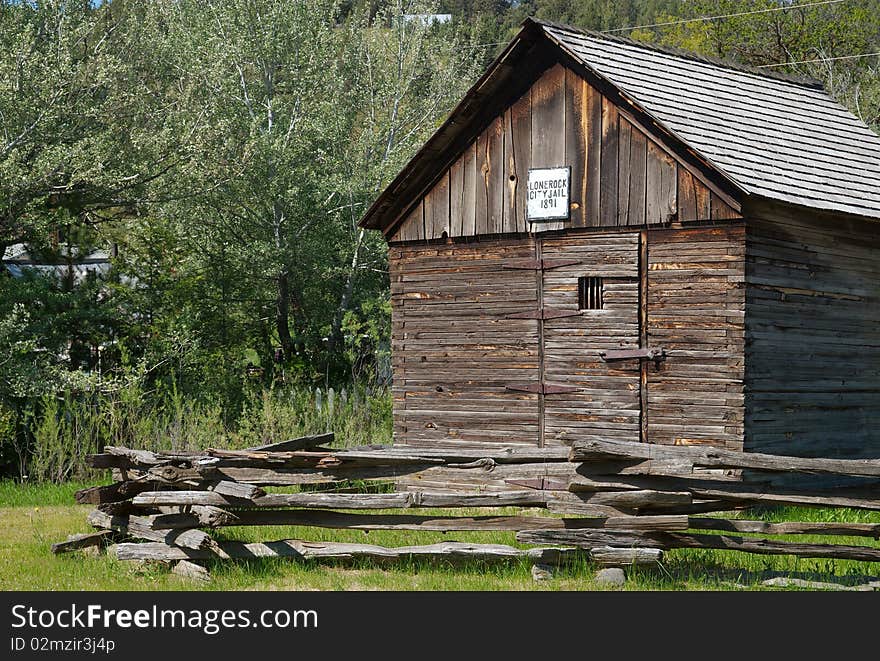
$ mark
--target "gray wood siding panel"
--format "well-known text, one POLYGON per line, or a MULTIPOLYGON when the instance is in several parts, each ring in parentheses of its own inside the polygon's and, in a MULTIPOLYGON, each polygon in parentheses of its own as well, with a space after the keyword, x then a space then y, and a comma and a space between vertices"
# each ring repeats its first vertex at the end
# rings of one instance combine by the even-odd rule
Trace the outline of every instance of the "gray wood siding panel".
POLYGON ((489 217, 490 198, 489 185, 491 167, 489 151, 490 147, 489 132, 487 128, 476 140, 476 182, 475 205, 475 235, 482 235, 490 234, 489 217))
POLYGON ((651 224, 660 224, 669 222, 677 211, 676 195, 677 189, 676 163, 657 146, 653 141, 649 141, 647 147, 647 156, 646 207, 646 223, 651 224))
POLYGON ((629 135, 629 140, 620 142, 620 166, 618 223, 622 225, 643 226, 646 221, 647 152, 647 146, 649 141, 645 135, 625 120, 621 120, 621 135, 626 131, 629 135))
POLYGON ((528 232, 528 223, 526 219, 526 198, 525 194, 529 164, 531 160, 531 94, 528 92, 511 106, 508 114, 510 119, 509 129, 506 133, 505 144, 505 157, 509 164, 507 193, 513 197, 505 205, 508 214, 513 216, 512 221, 507 219, 506 224, 512 226, 512 232, 523 233, 528 232), (510 176, 515 177, 511 182, 510 176))
POLYGON ((504 191, 506 187, 505 177, 504 150, 504 127, 503 116, 499 116, 492 123, 487 131, 487 163, 488 167, 487 178, 487 229, 490 234, 500 234, 504 232, 504 191))
POLYGON ((761 452, 819 457, 880 458, 880 332, 880 242, 875 225, 861 220, 827 219, 765 206, 748 219, 747 253, 746 346, 747 423, 746 449, 761 452))
POLYGON ((450 218, 449 223, 449 236, 462 236, 463 232, 463 219, 465 211, 464 200, 464 173, 466 158, 460 158, 450 167, 449 174, 449 214, 450 218))
POLYGON ((476 232, 476 205, 477 175, 476 142, 472 142, 459 160, 462 164, 463 172, 462 211, 462 218, 461 233, 452 236, 474 236, 476 232))
MULTIPOLYGON (((530 168, 545 168, 560 167, 566 165, 566 71, 562 66, 557 64, 535 83, 531 91, 532 120, 531 135, 531 151, 530 168)), ((540 232, 562 229, 570 224, 564 221, 530 223, 529 231, 540 232)))
POLYGON ((439 239, 450 235, 450 200, 449 173, 447 172, 427 196, 425 200, 424 220, 426 239, 439 239))
POLYGON ((617 224, 618 185, 618 151, 619 117, 617 107, 603 96, 602 101, 602 133, 600 167, 600 222, 602 226, 613 226, 617 224))
POLYGON ((587 164, 589 160, 589 141, 590 137, 589 116, 589 85, 579 76, 570 70, 566 70, 566 143, 565 147, 566 161, 571 167, 571 193, 570 197, 571 217, 571 227, 579 228, 588 226, 586 210, 588 195, 588 179, 587 164))
POLYGON ((590 227, 597 227, 601 225, 600 210, 601 186, 601 151, 602 129, 602 95, 593 87, 587 84, 588 100, 588 111, 589 149, 586 157, 587 183, 586 216, 586 224, 590 227))

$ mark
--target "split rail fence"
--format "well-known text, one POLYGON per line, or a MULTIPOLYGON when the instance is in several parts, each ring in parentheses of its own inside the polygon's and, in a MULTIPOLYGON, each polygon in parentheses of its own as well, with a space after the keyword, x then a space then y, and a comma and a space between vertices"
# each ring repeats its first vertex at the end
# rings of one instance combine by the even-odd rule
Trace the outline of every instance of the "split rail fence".
POLYGON ((372 446, 341 450, 330 449, 332 433, 239 451, 153 452, 112 446, 88 459, 90 466, 112 470, 115 482, 78 491, 76 501, 96 505, 87 518, 96 531, 53 545, 55 553, 101 545, 121 559, 179 562, 180 573, 205 571, 197 564, 207 560, 282 557, 300 560, 370 558, 380 560, 417 557, 494 560, 523 558, 538 564, 557 564, 584 553, 601 566, 659 563, 665 550, 679 548, 724 549, 756 553, 880 562, 880 547, 859 544, 794 542, 778 536, 814 535, 880 539, 880 523, 792 522, 775 523, 732 517, 729 513, 751 507, 785 505, 880 510, 880 460, 813 459, 739 452, 696 446, 666 446, 616 441, 583 441, 568 447, 499 447, 495 445, 432 448, 372 446), (391 548, 372 545, 288 539, 250 543, 227 541, 213 531, 222 527, 282 525, 361 530, 466 531, 513 531, 520 546, 455 542, 391 548), (792 475, 819 475, 842 480, 864 479, 867 485, 820 489, 791 486, 792 475), (265 487, 300 487, 296 493, 267 493, 265 487), (518 507, 517 514, 498 514, 501 507, 518 507), (431 515, 436 508, 455 512, 431 515))

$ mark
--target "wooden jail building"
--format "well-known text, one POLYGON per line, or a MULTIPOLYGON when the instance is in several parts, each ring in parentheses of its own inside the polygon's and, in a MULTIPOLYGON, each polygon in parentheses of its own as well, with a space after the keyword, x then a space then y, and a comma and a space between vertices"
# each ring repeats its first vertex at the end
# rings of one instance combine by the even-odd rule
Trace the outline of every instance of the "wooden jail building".
POLYGON ((706 444, 730 449, 805 456, 880 457, 880 137, 811 81, 531 19, 363 217, 361 226, 382 231, 388 243, 393 320, 393 378, 395 442, 416 445, 486 442, 548 446, 595 438, 666 444, 706 444))

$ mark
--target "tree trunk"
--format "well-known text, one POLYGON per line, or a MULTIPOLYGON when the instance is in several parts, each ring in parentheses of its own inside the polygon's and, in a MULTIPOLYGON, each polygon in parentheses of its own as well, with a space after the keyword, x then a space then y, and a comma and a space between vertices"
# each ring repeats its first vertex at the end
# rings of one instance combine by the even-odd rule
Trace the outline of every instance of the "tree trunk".
MULTIPOLYGON (((293 352, 293 344, 290 332, 290 303, 289 270, 285 265, 280 272, 277 279, 278 287, 276 305, 276 328, 283 355, 283 360, 288 360, 293 352)), ((280 201, 276 199, 273 203, 273 226, 275 246, 280 254, 286 253, 285 246, 282 240, 282 225, 284 221, 284 215, 280 201)), ((271 130, 272 113, 270 105, 269 121, 271 130)), ((274 166, 270 169, 274 173, 274 166)))
POLYGON ((347 311, 353 292, 355 277, 359 262, 359 255, 365 234, 365 230, 361 228, 358 234, 349 271, 347 275, 346 284, 332 323, 330 336, 328 342, 328 350, 333 351, 341 335, 341 327, 346 310, 347 311))
POLYGON ((292 339, 290 334, 289 325, 290 308, 289 303, 289 273, 285 270, 278 275, 277 282, 278 289, 277 293, 276 310, 276 328, 285 360, 289 358, 292 354, 292 339))

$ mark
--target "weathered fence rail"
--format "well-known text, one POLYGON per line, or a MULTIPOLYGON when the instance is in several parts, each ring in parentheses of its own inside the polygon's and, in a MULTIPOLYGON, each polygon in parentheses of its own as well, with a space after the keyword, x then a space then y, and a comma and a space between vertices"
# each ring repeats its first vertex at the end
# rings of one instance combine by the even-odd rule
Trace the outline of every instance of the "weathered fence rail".
POLYGON ((61 552, 96 545, 111 546, 118 558, 181 562, 180 573, 193 574, 192 561, 261 557, 349 559, 362 557, 389 560, 406 557, 495 560, 518 558, 549 564, 587 553, 597 564, 616 566, 659 562, 665 549, 708 548, 767 554, 880 561, 880 547, 838 543, 802 543, 772 538, 781 534, 880 539, 880 523, 770 522, 696 515, 731 511, 755 505, 792 505, 880 510, 880 490, 869 486, 816 491, 762 481, 762 475, 801 473, 863 478, 880 477, 880 461, 799 458, 734 452, 718 449, 593 440, 575 443, 571 448, 500 447, 488 444, 432 448, 372 446, 342 450, 329 449, 333 434, 322 434, 239 451, 209 449, 199 452, 153 452, 112 446, 88 458, 91 466, 113 470, 115 483, 78 491, 76 501, 97 506, 87 519, 97 532, 56 544, 52 551, 61 552), (248 544, 226 541, 215 530, 230 526, 281 526, 356 530, 469 531, 513 531, 519 543, 537 548, 452 542, 396 548, 290 539, 248 544), (263 487, 300 486, 298 493, 267 493, 263 487), (365 493, 364 483, 383 487, 365 493), (520 512, 499 512, 496 508, 517 508, 520 512))

